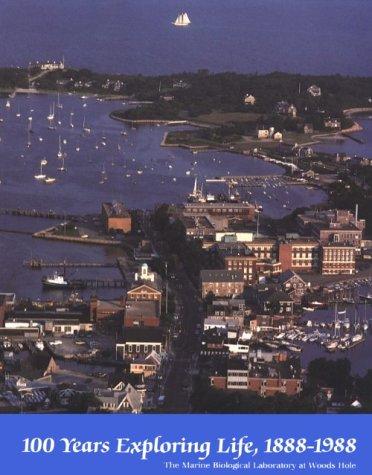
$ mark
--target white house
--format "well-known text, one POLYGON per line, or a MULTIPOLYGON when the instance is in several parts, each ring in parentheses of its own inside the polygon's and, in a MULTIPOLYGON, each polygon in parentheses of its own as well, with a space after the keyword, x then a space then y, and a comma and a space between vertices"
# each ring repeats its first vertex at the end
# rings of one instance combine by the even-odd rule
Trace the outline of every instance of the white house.
POLYGON ((246 94, 244 97, 244 104, 247 105, 254 105, 256 102, 256 98, 251 94, 246 94))
POLYGON ((265 139, 269 138, 269 130, 267 129, 259 129, 258 132, 258 139, 265 139))

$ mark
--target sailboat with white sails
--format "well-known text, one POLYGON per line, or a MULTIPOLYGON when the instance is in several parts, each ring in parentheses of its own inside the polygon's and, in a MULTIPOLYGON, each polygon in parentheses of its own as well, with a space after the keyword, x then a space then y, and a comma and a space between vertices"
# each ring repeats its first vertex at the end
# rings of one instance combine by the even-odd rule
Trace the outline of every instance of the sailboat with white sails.
POLYGON ((191 23, 191 21, 187 13, 185 12, 183 12, 179 14, 176 19, 173 23, 174 26, 189 26, 191 23))

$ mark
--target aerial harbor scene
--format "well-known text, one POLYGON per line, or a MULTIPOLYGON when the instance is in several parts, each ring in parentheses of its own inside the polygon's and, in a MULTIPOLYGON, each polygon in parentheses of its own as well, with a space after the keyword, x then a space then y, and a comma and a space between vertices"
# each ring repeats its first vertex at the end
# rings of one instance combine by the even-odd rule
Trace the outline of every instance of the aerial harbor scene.
POLYGON ((372 406, 372 66, 366 59, 372 54, 371 5, 362 0, 298 1, 193 0, 91 1, 6 0, 0 3, 0 17, 4 40, 0 46, 0 413, 371 413, 372 406))

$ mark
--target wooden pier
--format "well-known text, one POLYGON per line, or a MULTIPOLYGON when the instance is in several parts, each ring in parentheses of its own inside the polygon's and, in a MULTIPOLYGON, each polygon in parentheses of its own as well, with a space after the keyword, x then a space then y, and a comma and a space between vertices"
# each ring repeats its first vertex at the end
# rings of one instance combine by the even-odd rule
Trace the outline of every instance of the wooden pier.
POLYGON ((126 288, 125 281, 120 279, 72 279, 64 286, 44 286, 44 290, 79 290, 83 289, 114 288, 126 288))
POLYGON ((42 211, 34 209, 25 209, 17 208, 13 209, 7 208, 0 208, 0 214, 5 215, 28 217, 39 218, 61 220, 75 220, 79 218, 78 216, 68 214, 58 213, 52 210, 46 211, 42 211))
POLYGON ((281 186, 296 185, 305 185, 308 183, 305 181, 301 181, 295 178, 285 175, 273 175, 251 176, 223 176, 218 179, 218 181, 223 181, 229 186, 252 187, 263 187, 269 185, 277 185, 281 186))
POLYGON ((24 261, 23 266, 31 269, 54 268, 112 268, 117 267, 117 263, 108 263, 86 262, 69 262, 65 261, 59 262, 48 262, 41 259, 31 259, 27 261, 24 261))

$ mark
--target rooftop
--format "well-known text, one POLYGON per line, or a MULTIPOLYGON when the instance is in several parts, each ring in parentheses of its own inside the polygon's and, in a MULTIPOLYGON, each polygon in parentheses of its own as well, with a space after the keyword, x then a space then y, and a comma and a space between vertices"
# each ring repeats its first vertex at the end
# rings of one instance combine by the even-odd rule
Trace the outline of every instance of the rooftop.
POLYGON ((244 275, 243 271, 216 270, 201 270, 201 278, 202 282, 244 282, 244 275))
POLYGON ((102 207, 108 217, 128 217, 130 216, 128 211, 124 204, 120 202, 115 201, 111 203, 106 202, 102 204, 102 207))

